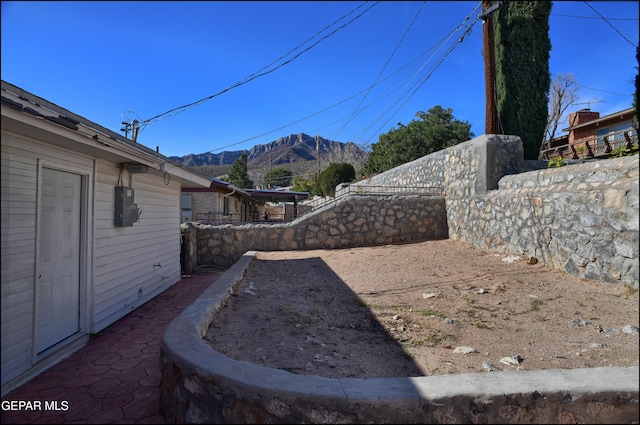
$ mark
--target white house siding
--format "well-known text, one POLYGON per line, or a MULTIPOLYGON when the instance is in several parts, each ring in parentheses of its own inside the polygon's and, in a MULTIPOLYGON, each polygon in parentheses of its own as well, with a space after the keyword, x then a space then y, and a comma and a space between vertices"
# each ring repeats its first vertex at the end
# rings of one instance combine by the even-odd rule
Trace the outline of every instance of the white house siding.
POLYGON ((114 227, 115 187, 119 185, 129 186, 129 174, 125 171, 122 176, 122 181, 118 182, 119 171, 118 164, 99 159, 97 165, 95 234, 96 232, 94 273, 95 281, 95 318, 93 332, 98 332, 132 310, 179 281, 181 277, 180 258, 180 185, 174 181, 165 186, 162 177, 155 173, 132 174, 131 186, 134 190, 134 201, 142 211, 141 220, 128 227, 114 227))
MULTIPOLYGON (((92 185, 93 167, 93 159, 75 152, 58 148, 53 149, 48 144, 2 130, 1 167, 2 192, 1 199, 2 222, 1 227, 2 242, 1 257, 1 300, 2 306, 1 329, 1 347, 2 381, 3 385, 31 368, 33 362, 34 296, 36 256, 37 181, 39 167, 43 165, 85 175, 85 183, 92 185)), ((91 277, 86 273, 91 264, 86 265, 85 274, 82 278, 83 296, 82 304, 86 304, 91 277)), ((85 236, 85 248, 91 253, 91 230, 90 225, 85 236)), ((87 214, 91 214, 91 188, 84 192, 89 194, 87 214)), ((87 315, 81 323, 82 330, 87 328, 87 315)), ((88 254, 84 260, 89 263, 92 257, 88 254)))
POLYGON ((47 369, 88 341, 90 333, 96 333, 177 282, 181 278, 180 255, 180 201, 181 185, 186 184, 204 188, 210 187, 210 180, 185 168, 172 164, 169 159, 142 145, 138 145, 99 125, 8 83, 2 81, 2 189, 1 312, 2 396, 47 369), (81 189, 79 260, 79 325, 76 332, 75 324, 60 335, 61 342, 36 353, 34 337, 40 295, 35 284, 39 266, 39 235, 46 237, 46 232, 39 233, 39 173, 45 167, 80 175, 81 189), (148 174, 133 174, 132 186, 135 190, 135 201, 143 211, 141 220, 129 227, 115 227, 115 188, 118 184, 129 186, 129 174, 125 171, 119 184, 120 163, 138 162, 149 166, 148 174))

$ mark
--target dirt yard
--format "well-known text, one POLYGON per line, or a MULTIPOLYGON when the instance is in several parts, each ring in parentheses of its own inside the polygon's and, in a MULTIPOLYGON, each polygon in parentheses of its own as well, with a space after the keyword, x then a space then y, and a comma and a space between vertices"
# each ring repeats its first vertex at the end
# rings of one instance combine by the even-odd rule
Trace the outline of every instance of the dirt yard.
POLYGON ((205 338, 214 349, 230 357, 296 373, 336 377, 401 377, 515 370, 590 368, 606 366, 630 366, 639 364, 638 310, 639 302, 638 291, 618 284, 594 282, 572 277, 560 271, 530 263, 529 259, 473 248, 461 242, 442 240, 411 244, 349 249, 258 253, 235 293, 211 326, 205 338))

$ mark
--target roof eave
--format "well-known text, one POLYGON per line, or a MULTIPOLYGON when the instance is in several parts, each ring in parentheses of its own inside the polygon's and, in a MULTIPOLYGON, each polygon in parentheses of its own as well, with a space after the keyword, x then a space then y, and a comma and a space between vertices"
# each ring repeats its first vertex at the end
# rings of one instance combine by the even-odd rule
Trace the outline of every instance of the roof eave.
POLYGON ((605 121, 610 120, 619 116, 623 116, 629 114, 633 114, 635 108, 630 108, 625 110, 621 111, 602 117, 592 120, 573 126, 561 130, 564 132, 571 131, 577 129, 593 125, 605 121))
POLYGON ((176 178, 182 184, 191 184, 207 187, 211 184, 208 178, 188 169, 143 145, 128 140, 105 128, 82 117, 6 82, 2 80, 2 128, 27 135, 44 136, 48 134, 47 141, 58 146, 115 162, 126 162, 135 161, 176 178))

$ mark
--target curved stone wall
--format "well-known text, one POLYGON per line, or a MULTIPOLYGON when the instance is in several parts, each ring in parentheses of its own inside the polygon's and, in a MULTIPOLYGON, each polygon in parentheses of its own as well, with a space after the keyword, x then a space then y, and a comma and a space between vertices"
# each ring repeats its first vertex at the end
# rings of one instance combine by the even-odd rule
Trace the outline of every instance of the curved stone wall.
POLYGON ((249 251, 169 325, 163 337, 161 352, 161 368, 162 372, 160 412, 165 423, 464 423, 634 423, 638 418, 638 367, 514 372, 501 372, 404 378, 352 378, 338 379, 307 375, 300 375, 234 360, 214 351, 203 340, 204 334, 242 277, 254 253, 249 251))

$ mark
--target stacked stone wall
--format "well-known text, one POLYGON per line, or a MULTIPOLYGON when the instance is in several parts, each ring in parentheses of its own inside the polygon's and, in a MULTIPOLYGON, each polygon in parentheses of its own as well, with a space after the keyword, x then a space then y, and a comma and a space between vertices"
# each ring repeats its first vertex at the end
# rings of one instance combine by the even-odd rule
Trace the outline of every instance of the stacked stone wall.
POLYGON ((475 139, 440 151, 355 184, 391 186, 406 184, 422 184, 421 180, 441 182, 445 193, 449 237, 475 246, 512 254, 533 257, 550 267, 558 268, 578 277, 632 285, 637 288, 639 278, 638 265, 639 223, 638 206, 638 155, 572 164, 565 167, 534 169, 545 166, 545 162, 524 160, 521 138, 514 136, 484 135, 475 139))
POLYGON ((450 238, 497 251, 532 257, 551 267, 558 268, 577 277, 625 284, 638 287, 639 204, 638 199, 638 155, 631 157, 616 158, 504 176, 499 182, 499 188, 481 195, 459 198, 447 197, 447 212, 450 238))
POLYGON ((446 220, 445 201, 442 196, 397 196, 356 195, 344 198, 290 222, 284 223, 263 223, 239 225, 207 225, 195 223, 185 223, 181 224, 187 255, 186 272, 193 272, 198 266, 207 265, 232 266, 245 252, 254 250, 261 251, 299 250, 344 248, 413 242, 448 238, 448 228, 446 220))
POLYGON ((405 164, 352 185, 403 187, 420 186, 424 185, 439 186, 444 189, 446 197, 467 197, 496 188, 500 178, 508 174, 517 174, 525 170, 524 154, 520 138, 516 136, 483 135, 475 139, 442 150, 405 164))

